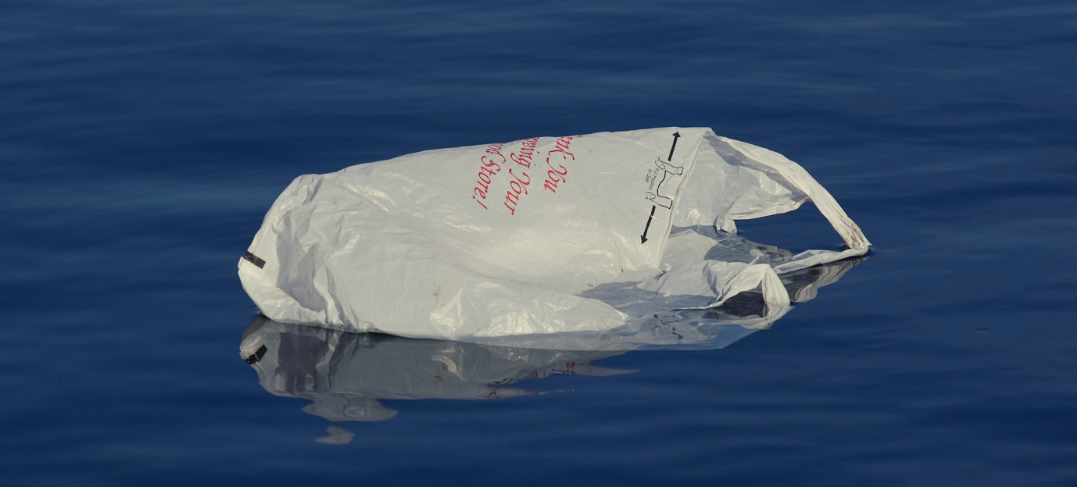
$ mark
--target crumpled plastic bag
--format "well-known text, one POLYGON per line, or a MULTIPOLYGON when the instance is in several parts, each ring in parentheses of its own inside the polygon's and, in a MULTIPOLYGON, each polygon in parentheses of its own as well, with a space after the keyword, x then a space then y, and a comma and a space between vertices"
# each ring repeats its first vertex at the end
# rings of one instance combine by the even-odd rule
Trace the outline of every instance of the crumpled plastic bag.
POLYGON ((342 330, 461 340, 497 337, 614 330, 671 310, 716 309, 744 292, 761 294, 766 309, 759 322, 767 324, 788 311, 791 299, 779 276, 806 268, 868 253, 870 243, 833 197, 800 166, 773 151, 719 136, 707 128, 666 128, 560 137, 538 137, 514 142, 420 152, 384 161, 353 166, 331 174, 299 176, 276 199, 238 268, 243 286, 264 315, 279 322, 319 324, 342 330), (736 221, 790 212, 810 199, 845 241, 844 251, 769 252, 736 236, 736 221))

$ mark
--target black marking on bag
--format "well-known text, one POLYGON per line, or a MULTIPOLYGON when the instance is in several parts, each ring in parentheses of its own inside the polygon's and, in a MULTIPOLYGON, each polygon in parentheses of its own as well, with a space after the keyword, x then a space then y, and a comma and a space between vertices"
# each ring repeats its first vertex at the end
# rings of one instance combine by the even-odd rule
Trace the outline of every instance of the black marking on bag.
POLYGON ((263 344, 255 353, 251 355, 246 358, 246 363, 253 365, 253 364, 259 362, 264 355, 267 351, 267 347, 263 344))
POLYGON ((264 260, 256 256, 252 253, 248 251, 245 255, 244 259, 254 264, 259 268, 263 268, 265 264, 264 260))

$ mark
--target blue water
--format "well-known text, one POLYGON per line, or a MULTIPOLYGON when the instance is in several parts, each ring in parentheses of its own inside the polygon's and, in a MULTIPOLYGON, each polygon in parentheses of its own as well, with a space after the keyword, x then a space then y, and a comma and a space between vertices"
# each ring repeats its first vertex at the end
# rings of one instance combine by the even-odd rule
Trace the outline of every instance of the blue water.
MULTIPOLYGON (((522 8, 503 3, 178 1, 8 1, 0 3, 0 301, 5 324, 0 336, 0 485, 478 485, 854 485, 895 486, 1072 485, 1077 483, 1077 151, 1077 10, 1071 2, 554 2, 522 8), (428 149, 560 135, 663 126, 708 126, 723 135, 779 151, 802 165, 834 195, 875 246, 868 258, 776 323, 718 349, 690 351, 663 349, 584 357, 516 350, 533 359, 507 360, 504 350, 389 337, 286 333, 267 357, 288 362, 293 391, 309 390, 304 363, 340 342, 336 383, 376 421, 329 421, 333 399, 271 390, 241 355, 242 336, 258 313, 239 285, 235 267, 275 196, 295 177, 428 149), (403 399, 409 388, 449 370, 463 370, 460 388, 403 399), (501 400, 455 400, 465 388, 473 395, 499 389, 501 400), (381 388, 374 392, 350 383, 363 379, 381 388)), ((745 238, 794 250, 838 247, 842 243, 810 206, 797 212, 740 225, 745 238)))

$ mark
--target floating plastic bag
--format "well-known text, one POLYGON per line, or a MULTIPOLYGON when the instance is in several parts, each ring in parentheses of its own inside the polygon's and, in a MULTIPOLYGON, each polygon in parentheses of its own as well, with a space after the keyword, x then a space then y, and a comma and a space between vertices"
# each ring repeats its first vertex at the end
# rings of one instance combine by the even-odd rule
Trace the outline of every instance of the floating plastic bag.
POLYGON ((427 151, 380 162, 357 165, 332 174, 299 176, 275 201, 238 268, 243 286, 265 316, 286 323, 315 323, 342 330, 381 332, 403 336, 458 339, 615 330, 670 310, 712 309, 743 293, 759 293, 766 307, 759 323, 770 323, 788 309, 791 299, 779 276, 809 267, 865 254, 871 245, 830 194, 801 167, 773 151, 717 136, 708 128, 666 128, 565 137, 539 137, 509 143, 427 151), (734 222, 792 211, 810 198, 845 241, 846 251, 811 250, 795 255, 737 238, 734 222))

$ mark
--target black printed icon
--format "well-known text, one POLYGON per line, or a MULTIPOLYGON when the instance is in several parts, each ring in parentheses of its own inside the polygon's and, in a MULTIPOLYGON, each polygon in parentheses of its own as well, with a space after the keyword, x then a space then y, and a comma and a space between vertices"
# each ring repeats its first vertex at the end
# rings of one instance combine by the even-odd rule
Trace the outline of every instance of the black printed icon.
POLYGON ((672 158, 676 147, 677 141, 681 135, 677 132, 675 132, 669 155, 667 161, 663 161, 659 158, 655 160, 656 169, 649 170, 647 176, 648 187, 654 191, 647 191, 645 195, 646 199, 652 202, 652 207, 648 216, 644 230, 641 236, 641 245, 648 241, 647 236, 650 226, 654 217, 655 211, 658 206, 668 209, 672 209, 673 198, 661 195, 661 186, 665 181, 669 174, 683 175, 683 167, 676 166, 672 165, 672 158), (660 173, 661 179, 657 180, 660 173))
POLYGON ((666 178, 670 174, 679 175, 683 175, 683 167, 674 166, 671 164, 660 159, 656 159, 655 163, 657 167, 661 172, 661 178, 653 192, 647 192, 645 197, 657 206, 661 206, 671 210, 672 202, 672 198, 661 195, 661 187, 666 178))

